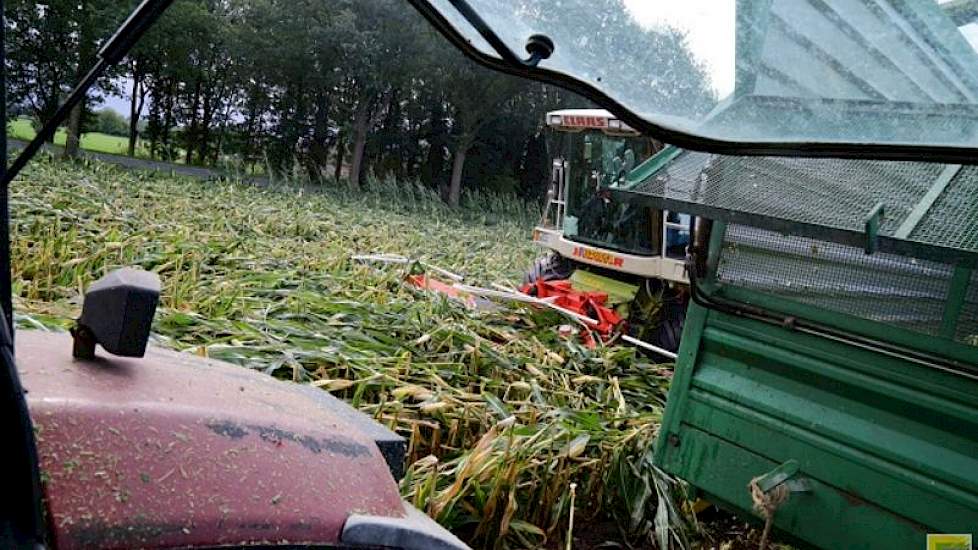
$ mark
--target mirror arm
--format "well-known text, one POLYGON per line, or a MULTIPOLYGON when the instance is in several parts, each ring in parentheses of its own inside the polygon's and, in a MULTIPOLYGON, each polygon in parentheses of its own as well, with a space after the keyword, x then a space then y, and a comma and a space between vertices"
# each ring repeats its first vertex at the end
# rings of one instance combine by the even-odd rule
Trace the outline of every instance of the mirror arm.
POLYGON ((97 341, 90 329, 82 325, 77 325, 69 329, 73 339, 72 357, 82 359, 94 359, 97 341))
POLYGON ((534 35, 529 38, 526 49, 530 55, 527 59, 520 59, 471 6, 467 0, 448 0, 452 5, 489 44, 500 56, 504 61, 519 68, 536 67, 540 61, 549 58, 554 49, 553 41, 542 35, 534 35))

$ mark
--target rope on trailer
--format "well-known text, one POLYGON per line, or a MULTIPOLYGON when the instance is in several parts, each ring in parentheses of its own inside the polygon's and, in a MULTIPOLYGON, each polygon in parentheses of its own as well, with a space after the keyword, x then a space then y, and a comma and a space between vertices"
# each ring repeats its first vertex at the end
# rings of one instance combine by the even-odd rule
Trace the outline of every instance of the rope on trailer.
POLYGON ((764 492, 760 487, 758 482, 765 476, 759 476, 752 479, 748 486, 753 503, 754 510, 761 514, 765 521, 763 532, 758 546, 759 550, 766 550, 768 540, 773 523, 774 516, 779 507, 788 500, 790 493, 789 489, 786 484, 780 483, 768 492, 764 492))

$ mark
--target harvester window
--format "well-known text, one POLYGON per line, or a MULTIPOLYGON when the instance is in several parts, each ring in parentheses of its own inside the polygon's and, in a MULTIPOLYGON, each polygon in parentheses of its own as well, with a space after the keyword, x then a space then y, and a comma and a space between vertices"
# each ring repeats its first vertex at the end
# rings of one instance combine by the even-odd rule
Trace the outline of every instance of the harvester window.
POLYGON ((556 150, 568 161, 566 179, 566 215, 563 226, 566 237, 597 246, 640 255, 660 254, 661 240, 660 228, 649 230, 652 221, 658 220, 653 209, 612 201, 609 189, 622 183, 630 171, 648 156, 648 140, 643 138, 607 135, 599 131, 589 132, 555 132, 556 150))
POLYGON ((670 258, 677 259, 685 258, 690 239, 691 216, 674 212, 668 212, 666 216, 665 231, 665 241, 664 245, 665 255, 670 258))

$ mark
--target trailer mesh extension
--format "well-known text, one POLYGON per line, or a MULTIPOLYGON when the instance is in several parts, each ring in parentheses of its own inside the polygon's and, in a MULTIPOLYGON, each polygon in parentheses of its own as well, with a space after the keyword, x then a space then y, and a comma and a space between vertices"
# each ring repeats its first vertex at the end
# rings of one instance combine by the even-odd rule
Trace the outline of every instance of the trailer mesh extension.
POLYGON ((793 237, 750 227, 733 225, 728 227, 717 273, 720 282, 760 291, 821 308, 898 326, 935 336, 940 334, 953 268, 945 264, 882 253, 867 255, 859 248, 801 237, 793 237))
POLYGON ((978 226, 969 222, 978 218, 978 167, 915 162, 732 156, 684 151, 645 180, 622 190, 632 193, 663 198, 694 213, 729 212, 750 225, 761 227, 776 223, 780 227, 807 227, 813 238, 825 237, 855 245, 863 241, 867 219, 881 203, 884 209, 879 234, 883 239, 906 242, 901 251, 916 249, 939 258, 944 254, 978 257, 978 226))
POLYGON ((622 190, 628 194, 655 196, 667 208, 729 222, 716 274, 720 282, 763 292, 824 309, 976 345, 978 337, 978 270, 971 273, 960 314, 949 323, 948 314, 956 265, 972 265, 978 254, 978 203, 978 167, 912 162, 731 156, 682 151, 641 182, 622 190), (888 242, 890 252, 866 253, 867 221, 880 203, 884 207, 877 234, 888 242))

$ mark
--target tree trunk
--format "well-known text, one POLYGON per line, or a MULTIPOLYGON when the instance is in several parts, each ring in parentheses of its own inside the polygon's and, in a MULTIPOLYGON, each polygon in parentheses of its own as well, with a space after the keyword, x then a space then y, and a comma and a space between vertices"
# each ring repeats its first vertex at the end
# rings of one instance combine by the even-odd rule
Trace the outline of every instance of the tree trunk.
POLYGON ((461 181, 466 157, 470 144, 463 142, 458 148, 454 156, 450 183, 448 195, 448 203, 452 208, 460 206, 461 190, 461 181))
POLYGON ((222 98, 223 89, 210 86, 204 90, 201 103, 202 113, 198 126, 197 144, 198 150, 198 162, 202 165, 206 165, 210 156, 211 140, 212 140, 214 120, 222 98))
MULTIPOLYGON (((76 81, 81 80, 88 68, 84 64, 89 62, 90 56, 94 47, 95 30, 92 26, 92 21, 83 16, 79 22, 77 34, 78 44, 75 52, 77 64, 74 69, 76 81)), ((87 92, 69 113, 64 154, 64 158, 76 158, 79 153, 82 125, 87 105, 88 97, 87 92)), ((80 9, 80 13, 86 13, 89 7, 89 1, 81 0, 76 3, 80 9)))
POLYGON ((185 143, 186 149, 185 164, 189 166, 192 164, 195 148, 197 136, 197 125, 201 96, 201 78, 198 74, 195 85, 190 111, 190 119, 185 131, 185 143))
POLYGON ((75 158, 78 156, 80 147, 81 127, 84 107, 84 101, 77 104, 69 113, 67 127, 66 142, 64 152, 64 158, 75 158))
POLYGON ((258 132, 259 108, 260 110, 259 101, 257 98, 257 92, 253 88, 247 107, 248 112, 245 138, 244 157, 245 165, 254 167, 260 158, 258 148, 259 141, 258 132))
MULTIPOLYGON (((173 145, 172 130, 175 124, 174 117, 175 85, 175 79, 170 78, 167 83, 164 107, 164 112, 162 132, 162 139, 163 137, 165 160, 172 161, 176 156, 173 145)), ((154 102, 158 100, 154 94, 154 102)))
MULTIPOLYGON (((60 91, 60 87, 55 86, 56 93, 53 98, 45 98, 39 106, 35 104, 32 108, 37 125, 36 129, 38 129, 52 119, 54 114, 57 109, 60 91)), ((45 139, 46 143, 53 144, 56 135, 52 134, 45 139)))
POLYGON ((145 100, 145 90, 141 83, 142 76, 138 70, 134 70, 133 75, 133 84, 131 93, 130 110, 129 130, 128 157, 134 157, 138 138, 138 126, 145 100))
POLYGON ((364 100, 357 109, 354 120, 354 137, 350 170, 349 179, 351 186, 355 189, 359 189, 362 173, 364 154, 370 118, 370 101, 364 100))
POLYGON ((227 136, 228 127, 228 123, 231 117, 232 108, 232 104, 229 102, 226 106, 223 114, 218 125, 219 130, 217 136, 215 146, 212 150, 211 157, 211 166, 217 166, 220 162, 224 144, 227 136))
POLYGON ((326 167, 328 160, 330 131, 328 115, 331 97, 325 90, 320 90, 317 94, 315 101, 315 110, 313 130, 306 160, 308 173, 311 179, 320 183, 325 179, 326 167))
POLYGON ((334 178, 336 182, 340 181, 342 174, 342 168, 344 159, 345 147, 345 134, 341 131, 337 138, 337 141, 335 157, 335 165, 334 178))
POLYGON ((130 109, 128 145, 127 153, 129 157, 134 157, 135 153, 138 129, 137 98, 139 85, 139 81, 134 79, 131 92, 130 109))

